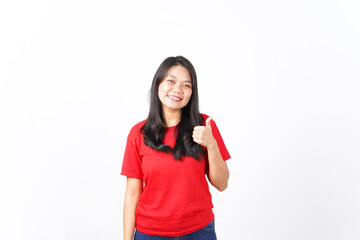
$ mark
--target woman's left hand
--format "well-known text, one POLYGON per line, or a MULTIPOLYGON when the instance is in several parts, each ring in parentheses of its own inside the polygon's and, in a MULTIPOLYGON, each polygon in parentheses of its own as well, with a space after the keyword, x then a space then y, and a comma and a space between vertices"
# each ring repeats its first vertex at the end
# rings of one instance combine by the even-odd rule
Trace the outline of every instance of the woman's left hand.
POLYGON ((213 146, 217 143, 215 139, 212 134, 211 123, 211 117, 209 117, 207 118, 205 126, 195 126, 193 131, 192 138, 193 136, 193 141, 207 148, 213 146))

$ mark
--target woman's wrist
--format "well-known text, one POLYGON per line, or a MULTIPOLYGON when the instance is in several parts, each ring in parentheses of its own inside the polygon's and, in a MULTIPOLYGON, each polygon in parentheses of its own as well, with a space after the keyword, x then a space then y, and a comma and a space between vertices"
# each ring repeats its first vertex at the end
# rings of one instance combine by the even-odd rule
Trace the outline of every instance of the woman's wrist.
POLYGON ((211 142, 207 147, 208 150, 216 150, 217 147, 218 149, 218 147, 217 143, 215 139, 214 138, 212 142, 211 140, 211 142))

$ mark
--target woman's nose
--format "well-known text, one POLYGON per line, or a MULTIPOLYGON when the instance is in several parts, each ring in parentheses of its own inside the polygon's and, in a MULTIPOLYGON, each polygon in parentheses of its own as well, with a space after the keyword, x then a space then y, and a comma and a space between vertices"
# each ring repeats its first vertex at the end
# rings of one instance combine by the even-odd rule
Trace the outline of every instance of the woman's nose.
POLYGON ((181 85, 179 84, 174 84, 173 91, 180 92, 181 92, 181 85))

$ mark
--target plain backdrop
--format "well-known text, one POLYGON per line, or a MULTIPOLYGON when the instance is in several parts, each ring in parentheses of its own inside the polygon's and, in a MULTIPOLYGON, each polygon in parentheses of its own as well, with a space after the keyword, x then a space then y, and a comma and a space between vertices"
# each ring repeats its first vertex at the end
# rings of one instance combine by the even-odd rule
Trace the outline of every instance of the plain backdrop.
POLYGON ((40 0, 28 1, 6 0, 0 2, 0 195, 0 238, 5 240, 26 239, 33 240, 122 239, 122 215, 126 178, 120 175, 126 138, 132 126, 147 117, 149 107, 148 94, 155 71, 167 56, 183 55, 194 64, 198 77, 201 112, 211 115, 217 124, 232 158, 227 161, 230 171, 229 187, 222 193, 210 185, 213 200, 218 240, 305 240, 360 240, 360 148, 360 16, 357 1, 306 0, 300 1, 187 1, 130 1, 40 0))

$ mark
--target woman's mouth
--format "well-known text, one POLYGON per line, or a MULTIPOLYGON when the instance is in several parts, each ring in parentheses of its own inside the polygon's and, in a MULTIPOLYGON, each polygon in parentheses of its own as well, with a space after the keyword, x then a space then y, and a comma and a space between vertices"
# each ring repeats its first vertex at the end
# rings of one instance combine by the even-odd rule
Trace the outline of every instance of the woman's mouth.
POLYGON ((166 95, 171 99, 176 101, 180 101, 181 99, 181 98, 169 95, 166 95))

